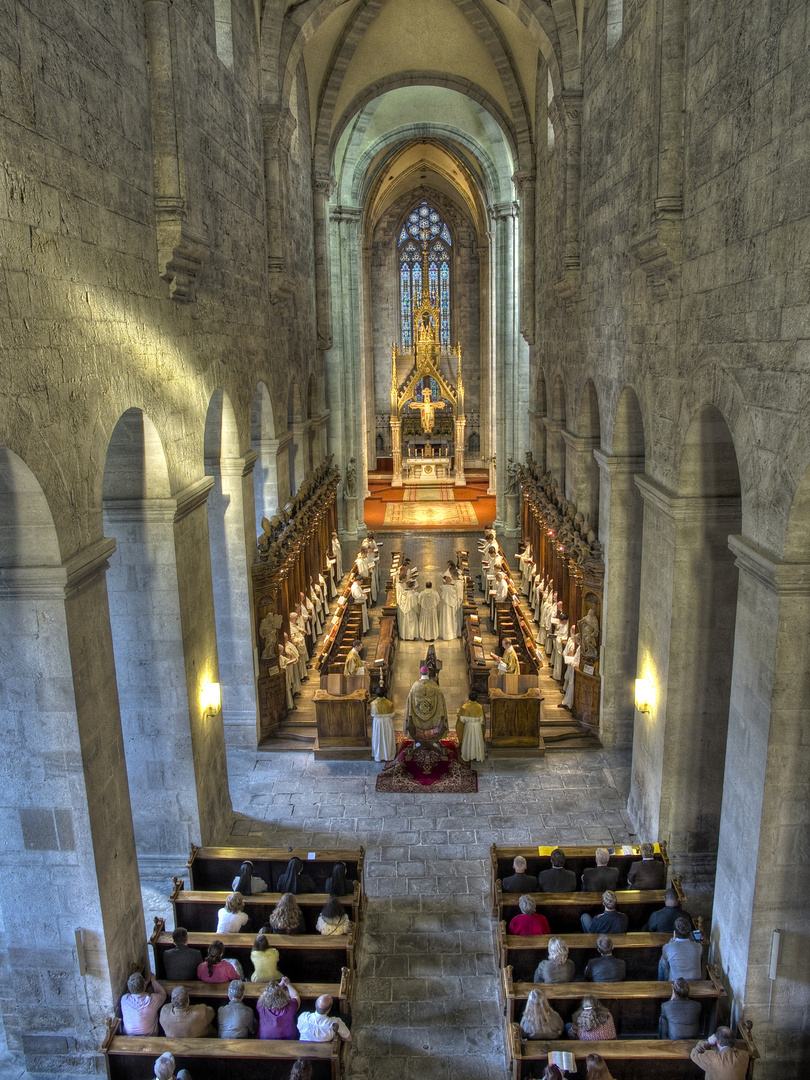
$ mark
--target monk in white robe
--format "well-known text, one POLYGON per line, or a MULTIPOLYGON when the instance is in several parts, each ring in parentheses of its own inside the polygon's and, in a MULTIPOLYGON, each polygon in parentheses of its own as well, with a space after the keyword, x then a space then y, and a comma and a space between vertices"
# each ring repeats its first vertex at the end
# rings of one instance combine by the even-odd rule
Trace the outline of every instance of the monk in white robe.
POLYGON ((461 596, 454 580, 446 577, 441 589, 441 602, 439 610, 439 636, 446 641, 459 637, 459 613, 461 606, 461 596))
POLYGON ((398 626, 400 638, 404 640, 416 640, 419 635, 418 617, 419 613, 419 596, 414 583, 409 583, 401 590, 398 605, 398 626))
POLYGON ((439 624, 438 613, 441 602, 441 597, 438 591, 433 589, 432 582, 427 581, 423 592, 419 595, 419 636, 426 641, 434 641, 439 635, 439 624))
POLYGON ((341 582, 343 575, 342 546, 337 533, 334 529, 332 532, 332 555, 335 560, 335 570, 337 582, 341 582))
POLYGON ((566 668, 565 672, 564 685, 565 692, 561 703, 562 707, 571 711, 573 706, 575 671, 579 666, 581 655, 580 634, 572 633, 566 645, 563 658, 566 668))
POLYGON ((361 606, 362 622, 362 632, 366 633, 370 626, 367 607, 367 596, 365 591, 356 577, 352 583, 350 592, 353 603, 361 606))

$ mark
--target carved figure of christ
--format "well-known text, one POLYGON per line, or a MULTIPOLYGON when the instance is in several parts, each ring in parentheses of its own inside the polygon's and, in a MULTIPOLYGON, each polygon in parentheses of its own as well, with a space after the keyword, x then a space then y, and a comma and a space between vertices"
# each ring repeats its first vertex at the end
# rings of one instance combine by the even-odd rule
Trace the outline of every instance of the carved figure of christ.
POLYGON ((409 408, 421 411, 421 422, 422 430, 428 434, 432 433, 435 420, 435 410, 445 408, 446 404, 444 401, 432 402, 432 390, 426 387, 423 391, 423 402, 412 401, 409 408))

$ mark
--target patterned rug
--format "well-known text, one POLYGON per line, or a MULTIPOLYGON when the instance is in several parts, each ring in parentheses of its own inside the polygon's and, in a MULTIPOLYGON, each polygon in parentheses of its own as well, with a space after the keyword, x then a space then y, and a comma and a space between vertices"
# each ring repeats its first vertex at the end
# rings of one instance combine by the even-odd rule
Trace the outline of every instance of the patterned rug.
POLYGON ((453 488, 451 484, 427 485, 407 484, 405 490, 403 501, 410 502, 432 502, 453 501, 455 497, 453 488))
POLYGON ((396 732, 397 757, 384 766, 376 781, 376 791, 387 793, 478 793, 478 773, 467 763, 460 760, 458 742, 455 732, 451 732, 441 743, 448 751, 448 758, 443 760, 437 752, 428 750, 416 755, 410 763, 405 761, 406 752, 413 742, 403 732, 396 732))
POLYGON ((462 528, 477 527, 478 521, 472 502, 464 501, 386 503, 384 525, 390 527, 462 528))

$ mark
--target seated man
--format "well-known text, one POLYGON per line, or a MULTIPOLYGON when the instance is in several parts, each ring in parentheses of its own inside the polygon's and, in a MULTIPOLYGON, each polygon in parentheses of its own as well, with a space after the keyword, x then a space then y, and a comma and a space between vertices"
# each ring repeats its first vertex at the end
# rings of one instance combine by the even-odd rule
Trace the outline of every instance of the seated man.
POLYGON ((514 874, 502 880, 502 888, 504 892, 515 893, 523 893, 537 890, 537 879, 533 876, 526 873, 527 865, 526 859, 522 856, 517 856, 513 862, 514 874))
POLYGON ((536 903, 530 895, 524 894, 519 899, 520 914, 513 917, 509 925, 509 933, 524 936, 551 934, 549 923, 544 915, 536 913, 536 903))
POLYGON ((615 891, 618 881, 619 871, 618 867, 612 867, 608 866, 610 855, 606 847, 598 847, 595 852, 596 867, 586 868, 582 875, 583 891, 601 893, 607 890, 615 891))
POLYGON ((628 915, 616 911, 617 897, 613 891, 608 890, 603 893, 602 899, 604 911, 594 917, 587 913, 581 914, 581 925, 584 933, 603 934, 622 934, 626 932, 629 920, 628 915))
POLYGON ((406 760, 410 760, 417 749, 430 749, 435 751, 443 758, 447 758, 447 750, 441 745, 441 740, 448 732, 447 710, 444 695, 438 685, 429 678, 429 669, 424 665, 420 669, 420 680, 413 684, 406 700, 404 719, 404 731, 414 741, 406 755, 406 760))
POLYGON ((252 1009, 243 1003, 244 985, 243 980, 232 980, 228 986, 228 1004, 220 1007, 217 1013, 218 1038, 248 1038, 256 1033, 258 1024, 256 1015, 252 1009))
POLYGON ((172 990, 171 1002, 164 1005, 160 1012, 160 1025, 167 1037, 180 1038, 214 1037, 216 1033, 213 1027, 215 1013, 211 1006, 204 1004, 191 1005, 187 989, 181 985, 172 990))
POLYGON ((658 981, 667 981, 682 978, 688 980, 700 980, 702 973, 702 945, 691 937, 691 926, 687 919, 680 917, 675 922, 672 939, 663 946, 658 969, 658 981))
POLYGON ((341 1019, 328 1016, 334 1002, 330 995, 322 995, 316 999, 314 1012, 303 1012, 299 1014, 296 1021, 301 1041, 324 1042, 330 1042, 335 1032, 345 1041, 351 1041, 351 1033, 341 1019))
POLYGON ((690 1056, 692 1061, 707 1074, 710 1080, 744 1080, 748 1066, 749 1054, 745 1051, 739 1051, 735 1048, 733 1034, 729 1027, 718 1027, 714 1035, 706 1041, 699 1041, 692 1050, 690 1056))
POLYGON ((557 848, 552 851, 550 856, 551 868, 538 874, 538 884, 540 891, 558 893, 575 891, 577 882, 575 872, 564 869, 565 855, 563 849, 557 848))
POLYGON ((122 1023, 124 1034, 150 1036, 159 1034, 158 1025, 158 1018, 161 1007, 166 999, 166 992, 150 972, 147 979, 140 972, 134 972, 127 980, 127 993, 122 996, 121 1005, 122 1023))
POLYGON ((625 961, 613 956, 613 941, 608 935, 600 934, 597 939, 596 946, 600 957, 589 960, 584 975, 586 981, 603 982, 619 982, 625 980, 626 966, 625 961))
POLYGON ((653 912, 642 930, 648 932, 671 933, 678 918, 684 916, 691 924, 692 918, 688 912, 681 910, 677 891, 669 886, 665 891, 664 897, 665 901, 665 907, 653 912))
POLYGON ((649 843, 641 843, 641 850, 642 859, 631 864, 627 875, 628 889, 649 890, 664 889, 666 885, 667 871, 663 862, 654 858, 654 846, 649 843))
POLYGON ((187 946, 188 934, 186 929, 178 927, 171 933, 175 948, 166 951, 163 956, 164 971, 167 980, 177 982, 195 980, 197 969, 203 958, 199 950, 187 946))
POLYGON ((191 1075, 187 1070, 183 1069, 175 1073, 176 1064, 172 1053, 166 1052, 159 1057, 155 1062, 154 1069, 154 1075, 157 1080, 192 1080, 191 1075))
POLYGON ((345 661, 343 675, 352 676, 363 670, 363 662, 361 657, 362 641, 358 639, 355 639, 345 661))
POLYGON ((690 985, 684 978, 677 978, 673 984, 672 998, 662 1004, 659 1022, 659 1039, 692 1039, 698 1037, 700 1030, 701 1007, 699 1002, 690 999, 690 985))

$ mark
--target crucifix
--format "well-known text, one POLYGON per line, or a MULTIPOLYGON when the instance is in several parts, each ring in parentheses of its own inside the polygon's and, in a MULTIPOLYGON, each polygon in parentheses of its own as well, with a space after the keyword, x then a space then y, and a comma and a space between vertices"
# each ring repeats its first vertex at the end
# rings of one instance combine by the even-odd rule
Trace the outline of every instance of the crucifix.
POLYGON ((432 391, 430 387, 423 388, 423 402, 411 401, 409 408, 421 411, 421 422, 422 430, 427 434, 431 434, 434 426, 436 409, 444 409, 447 404, 443 401, 432 402, 432 391))

